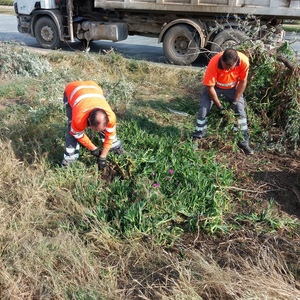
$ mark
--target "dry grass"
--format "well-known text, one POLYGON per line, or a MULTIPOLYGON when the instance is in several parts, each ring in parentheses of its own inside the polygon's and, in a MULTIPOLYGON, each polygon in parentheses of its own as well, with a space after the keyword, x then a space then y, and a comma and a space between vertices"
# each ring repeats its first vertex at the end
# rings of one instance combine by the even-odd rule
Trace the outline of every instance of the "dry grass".
POLYGON ((29 168, 16 159, 10 144, 1 142, 0 158, 1 162, 1 188, 0 206, 1 230, 0 234, 1 256, 0 284, 1 290, 1 299, 266 299, 291 300, 300 299, 299 286, 289 270, 283 257, 273 247, 271 243, 260 244, 254 239, 251 244, 255 246, 255 251, 245 244, 248 256, 237 255, 242 251, 236 251, 237 244, 228 242, 228 250, 223 253, 223 267, 213 256, 209 250, 205 251, 187 247, 182 244, 177 245, 178 252, 164 250, 153 244, 151 240, 137 241, 119 241, 112 237, 106 227, 95 220, 91 224, 91 229, 88 233, 73 231, 71 225, 79 216, 84 218, 84 208, 73 200, 67 190, 55 190, 55 198, 46 187, 55 175, 44 169, 41 164, 34 164, 29 168))
MULTIPOLYGON (((299 287, 279 253, 273 249, 271 245, 262 246, 256 243, 256 250, 254 256, 242 257, 237 254, 233 255, 227 252, 227 259, 233 261, 235 266, 220 267, 215 260, 205 260, 200 252, 191 251, 190 254, 193 260, 193 268, 198 276, 193 276, 201 278, 197 284, 200 289, 200 293, 204 299, 282 299, 299 299, 300 296, 299 287)), ((194 281, 193 286, 196 286, 194 281)))

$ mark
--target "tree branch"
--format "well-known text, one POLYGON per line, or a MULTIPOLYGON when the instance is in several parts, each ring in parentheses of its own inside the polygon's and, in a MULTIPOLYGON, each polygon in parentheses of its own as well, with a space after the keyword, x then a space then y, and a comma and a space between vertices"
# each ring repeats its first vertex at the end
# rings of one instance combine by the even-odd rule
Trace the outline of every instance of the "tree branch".
POLYGON ((293 71, 297 69, 298 69, 298 65, 294 63, 293 63, 285 57, 284 57, 281 55, 277 55, 277 60, 281 62, 288 68, 293 71))

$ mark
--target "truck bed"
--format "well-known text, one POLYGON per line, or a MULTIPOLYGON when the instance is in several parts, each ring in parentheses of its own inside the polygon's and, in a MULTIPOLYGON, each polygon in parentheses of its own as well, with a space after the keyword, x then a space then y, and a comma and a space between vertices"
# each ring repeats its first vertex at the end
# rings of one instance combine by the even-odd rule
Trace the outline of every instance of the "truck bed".
POLYGON ((134 11, 138 10, 147 11, 175 12, 182 13, 192 13, 199 16, 204 15, 240 14, 245 15, 251 14, 260 16, 281 18, 297 19, 300 18, 300 0, 95 0, 94 3, 95 8, 130 10, 134 11))

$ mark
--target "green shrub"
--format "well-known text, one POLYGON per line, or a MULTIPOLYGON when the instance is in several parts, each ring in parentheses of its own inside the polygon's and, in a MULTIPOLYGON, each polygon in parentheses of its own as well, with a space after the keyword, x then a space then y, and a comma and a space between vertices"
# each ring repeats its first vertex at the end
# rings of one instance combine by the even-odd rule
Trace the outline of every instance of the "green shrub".
MULTIPOLYGON (((287 41, 283 42, 280 37, 281 27, 271 27, 267 24, 264 24, 254 16, 249 15, 244 20, 235 15, 237 25, 232 31, 237 29, 244 32, 248 38, 235 46, 234 47, 243 52, 249 57, 250 64, 250 68, 247 87, 245 93, 248 105, 249 120, 251 120, 250 126, 265 132, 267 128, 277 128, 281 133, 281 138, 279 142, 281 150, 284 146, 292 145, 294 149, 298 148, 300 141, 300 124, 299 120, 300 108, 299 86, 300 82, 299 61, 297 54, 291 48, 287 41)), ((227 24, 225 20, 221 25, 217 23, 216 30, 223 28, 227 24)))
POLYGON ((29 77, 36 77, 45 73, 46 72, 51 72, 52 70, 51 66, 47 59, 46 59, 41 56, 36 54, 29 50, 25 47, 20 47, 20 45, 13 43, 4 43, 2 47, 0 47, 0 78, 7 78, 12 77, 17 75, 29 77))
POLYGON ((298 146, 300 141, 300 124, 299 120, 300 108, 300 97, 298 92, 300 83, 299 70, 297 66, 297 60, 287 42, 274 52, 266 52, 264 47, 259 47, 251 49, 250 62, 251 66, 249 74, 249 83, 245 93, 253 116, 257 116, 255 122, 260 123, 260 127, 265 128, 277 127, 282 133, 281 143, 292 143, 295 150, 298 146), (279 56, 283 58, 292 65, 294 64, 294 68, 292 69, 283 64, 281 60, 278 60, 279 56))

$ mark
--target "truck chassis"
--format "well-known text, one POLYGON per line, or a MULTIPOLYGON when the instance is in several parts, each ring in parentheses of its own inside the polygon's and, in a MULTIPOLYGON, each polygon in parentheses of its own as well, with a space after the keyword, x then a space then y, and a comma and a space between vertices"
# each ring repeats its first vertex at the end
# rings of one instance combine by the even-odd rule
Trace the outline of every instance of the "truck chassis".
MULTIPOLYGON (((229 13, 234 12, 241 18, 245 18, 247 13, 254 11, 268 13, 264 15, 255 15, 256 18, 260 18, 261 25, 278 26, 284 18, 297 18, 299 10, 291 8, 292 0, 277 0, 277 5, 280 1, 284 7, 289 10, 290 15, 277 14, 281 10, 276 7, 270 11, 270 7, 263 6, 264 0, 258 1, 251 1, 260 3, 259 10, 255 6, 239 5, 239 0, 229 0, 229 4, 211 4, 205 3, 201 0, 173 0, 173 2, 161 0, 152 1, 148 0, 138 1, 126 0, 122 1, 92 0, 83 1, 79 0, 46 0, 42 1, 22 0, 15 0, 14 6, 18 21, 18 28, 19 32, 32 35, 43 49, 58 49, 62 42, 73 42, 77 39, 87 44, 95 40, 110 40, 116 42, 124 40, 130 35, 136 35, 154 37, 158 38, 158 43, 163 43, 164 54, 170 63, 178 65, 190 65, 197 59, 200 53, 207 52, 214 53, 219 52, 225 48, 242 42, 249 37, 239 25, 235 16, 229 13)), ((224 3, 224 0, 207 1, 224 3)), ((271 0, 269 5, 273 5, 275 0, 271 0)), ((299 1, 294 1, 293 5, 297 2, 299 6, 299 1)))

